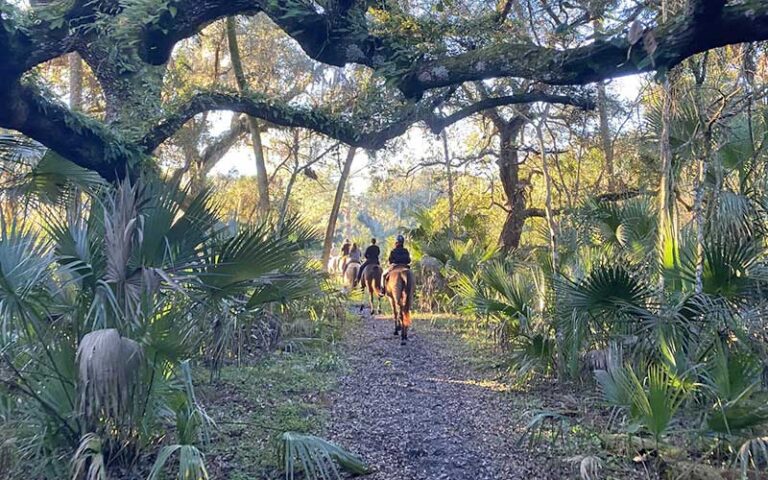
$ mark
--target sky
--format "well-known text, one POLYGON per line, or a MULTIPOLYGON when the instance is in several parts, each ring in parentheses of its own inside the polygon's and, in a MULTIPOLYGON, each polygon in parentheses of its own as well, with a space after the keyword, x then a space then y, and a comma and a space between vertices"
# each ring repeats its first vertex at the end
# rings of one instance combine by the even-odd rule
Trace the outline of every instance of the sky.
MULTIPOLYGON (((249 146, 239 146, 229 151, 212 171, 211 175, 232 173, 236 175, 251 176, 256 174, 253 152, 249 146)), ((618 95, 624 100, 635 100, 643 84, 643 76, 633 75, 614 79, 609 84, 609 90, 618 95)), ((350 187, 353 195, 357 195, 365 191, 369 185, 366 165, 369 160, 367 154, 363 151, 359 151, 353 162, 352 171, 356 176, 350 187)), ((429 139, 423 135, 423 129, 417 128, 411 128, 405 135, 405 148, 415 158, 425 157, 430 147, 429 139)), ((231 112, 218 112, 218 119, 214 121, 214 127, 212 132, 215 136, 229 127, 231 112)))

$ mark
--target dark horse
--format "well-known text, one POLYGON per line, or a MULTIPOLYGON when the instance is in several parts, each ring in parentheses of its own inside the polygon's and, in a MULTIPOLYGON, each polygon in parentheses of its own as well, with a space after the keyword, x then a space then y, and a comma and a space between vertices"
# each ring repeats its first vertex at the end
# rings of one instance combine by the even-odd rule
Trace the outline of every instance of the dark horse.
POLYGON ((414 276, 409 268, 401 266, 395 266, 388 274, 385 287, 387 295, 390 299, 394 316, 395 324, 395 335, 401 334, 401 345, 406 345, 408 330, 411 324, 411 319, 410 310, 412 306, 415 286, 414 276))
MULTIPOLYGON (((382 269, 380 265, 376 264, 368 264, 363 271, 361 281, 361 286, 364 296, 366 291, 368 292, 370 310, 372 315, 374 315, 381 312, 381 299, 378 294, 382 287, 382 269), (374 303, 378 300, 378 309, 374 309, 374 303)), ((362 312, 364 306, 361 302, 360 311, 362 312)))

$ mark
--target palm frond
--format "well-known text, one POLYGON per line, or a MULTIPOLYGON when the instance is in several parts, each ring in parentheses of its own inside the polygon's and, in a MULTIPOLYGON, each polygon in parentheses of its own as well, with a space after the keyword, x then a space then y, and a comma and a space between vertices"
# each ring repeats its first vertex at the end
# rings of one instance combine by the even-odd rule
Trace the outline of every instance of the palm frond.
POLYGON ((555 288, 564 298, 567 305, 572 309, 605 319, 614 318, 630 309, 644 309, 652 293, 650 287, 640 278, 632 274, 622 266, 602 264, 593 268, 586 277, 579 281, 574 281, 566 279, 556 283, 555 288))
POLYGON ((207 263, 200 275, 207 288, 222 292, 227 289, 275 272, 285 266, 292 264, 297 252, 296 245, 285 238, 275 236, 266 225, 252 229, 244 229, 229 239, 224 241, 220 249, 210 250, 207 263))
POLYGON ((50 244, 41 238, 39 234, 14 218, 9 222, 0 214, 0 315, 4 332, 10 331, 10 322, 17 320, 26 322, 35 320, 40 306, 50 297, 46 287, 51 278, 50 266, 52 259, 50 244))
POLYGON ((133 340, 122 337, 115 328, 88 332, 81 340, 77 350, 76 361, 78 370, 79 410, 88 422, 94 422, 102 416, 118 419, 129 412, 132 397, 137 391, 139 374, 143 359, 143 352, 141 346, 133 340))
POLYGON ((93 433, 87 433, 82 438, 73 458, 73 473, 72 480, 107 480, 107 471, 104 456, 102 449, 102 442, 100 437, 93 433))
POLYGON ((369 469, 361 459, 355 455, 350 453, 333 443, 315 436, 289 432, 284 432, 281 437, 281 455, 287 480, 293 480, 297 478, 297 474, 300 470, 308 480, 338 480, 342 478, 336 464, 344 471, 357 475, 363 475, 369 473, 369 469))
POLYGON ((757 471, 763 470, 768 471, 768 437, 759 437, 746 441, 739 449, 736 458, 736 460, 740 467, 742 478, 750 478, 749 473, 750 469, 757 471))
POLYGON ((177 480, 208 480, 209 476, 205 464, 205 458, 198 448, 192 445, 176 444, 163 447, 158 454, 157 458, 151 469, 147 480, 158 480, 163 478, 163 474, 171 457, 178 452, 179 459, 178 460, 179 467, 177 475, 177 480))

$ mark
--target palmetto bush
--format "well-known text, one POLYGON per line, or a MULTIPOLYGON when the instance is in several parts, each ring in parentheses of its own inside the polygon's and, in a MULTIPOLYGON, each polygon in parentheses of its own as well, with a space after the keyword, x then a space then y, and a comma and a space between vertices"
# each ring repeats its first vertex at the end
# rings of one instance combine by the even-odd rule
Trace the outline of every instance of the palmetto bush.
MULTIPOLYGON (((655 212, 648 200, 634 199, 614 203, 590 202, 561 224, 560 263, 554 271, 549 252, 543 247, 531 255, 533 262, 505 261, 476 266, 477 275, 462 275, 453 285, 467 312, 492 324, 509 360, 524 374, 557 374, 565 379, 587 381, 594 375, 607 403, 617 408, 622 427, 633 434, 650 436, 654 442, 664 442, 671 433, 697 431, 737 459, 739 448, 753 439, 763 438, 768 430, 766 368, 766 261, 763 208, 757 200, 735 193, 724 192, 706 220, 703 248, 699 254, 692 224, 682 228, 674 256, 665 256, 657 250, 655 212), (701 292, 696 291, 697 264, 701 265, 701 292)), ((751 461, 744 452, 763 452, 758 448, 750 450, 742 447, 742 465, 751 461)))
POLYGON ((100 187, 89 195, 76 192, 55 205, 34 203, 44 213, 26 221, 19 215, 0 218, 0 394, 3 417, 16 449, 16 466, 28 478, 61 478, 73 473, 78 478, 102 478, 112 468, 132 469, 141 456, 161 452, 153 476, 168 468, 164 462, 179 452, 182 478, 205 478, 203 457, 195 444, 203 440, 202 417, 189 389, 188 357, 215 366, 237 354, 235 333, 262 313, 267 305, 281 305, 317 291, 316 276, 301 253, 314 238, 313 232, 294 219, 277 232, 270 225, 227 227, 220 224, 206 191, 194 197, 157 180, 100 187), (178 443, 162 445, 162 437, 168 429, 177 431, 178 443), (77 452, 70 471, 68 460, 77 452))
POLYGON ((546 320, 544 308, 546 291, 543 287, 541 275, 524 264, 513 264, 494 261, 479 267, 475 275, 460 274, 454 282, 454 288, 458 296, 462 299, 465 312, 475 315, 488 322, 496 339, 502 348, 508 353, 511 367, 523 379, 534 373, 549 374, 553 369, 555 364, 554 331, 546 320))

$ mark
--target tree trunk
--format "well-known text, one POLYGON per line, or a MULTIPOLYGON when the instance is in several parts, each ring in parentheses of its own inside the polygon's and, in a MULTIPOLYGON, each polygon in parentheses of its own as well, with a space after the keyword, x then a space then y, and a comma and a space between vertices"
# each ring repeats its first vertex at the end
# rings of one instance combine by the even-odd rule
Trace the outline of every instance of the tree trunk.
POLYGON ((706 78, 708 58, 708 53, 704 53, 699 69, 694 65, 695 86, 694 91, 694 102, 696 109, 699 126, 700 138, 700 146, 697 158, 697 171, 694 183, 695 196, 694 201, 694 223, 696 227, 696 247, 695 293, 700 295, 703 291, 703 280, 705 240, 705 226, 704 201, 706 186, 707 169, 710 162, 711 150, 711 131, 709 115, 706 110, 706 104, 703 95, 703 85, 706 78))
POLYGON ((293 137, 292 154, 294 161, 294 166, 291 171, 291 175, 287 184, 284 197, 279 214, 278 226, 278 230, 282 230, 288 209, 289 202, 289 198, 292 192, 293 187, 300 171, 299 148, 299 142, 298 129, 293 129, 293 137))
MULTIPOLYGON (((259 120, 251 116, 247 116, 255 159, 255 163, 257 174, 257 182, 259 194, 259 209, 262 215, 266 215, 269 212, 270 206, 268 176, 267 174, 259 120)), ((235 21, 234 17, 228 17, 226 21, 227 35, 232 65, 235 75, 238 90, 243 94, 247 93, 249 89, 245 76, 236 35, 235 21)))
POLYGON ((601 82, 598 82, 597 86, 598 100, 597 104, 600 124, 599 126, 600 138, 605 161, 604 171, 607 178, 608 190, 610 192, 616 191, 616 182, 614 170, 614 155, 613 144, 611 136, 607 106, 607 97, 605 85, 601 82))
POLYGON ((82 106, 83 74, 81 57, 75 52, 68 54, 69 74, 69 107, 74 111, 82 111, 82 106))
MULTIPOLYGON (((614 176, 614 155, 613 144, 611 136, 608 111, 608 99, 605 84, 601 81, 597 83, 597 93, 598 99, 597 104, 599 120, 599 134, 602 148, 604 155, 604 173, 607 178, 608 191, 613 193, 616 189, 616 180, 614 176)), ((602 39, 604 35, 602 20, 604 13, 602 8, 598 11, 592 12, 594 20, 593 26, 596 39, 602 39)))
POLYGON ((442 138, 445 164, 447 179, 448 189, 449 223, 449 227, 452 233, 453 232, 455 213, 454 186, 454 181, 451 166, 451 161, 448 147, 447 134, 447 129, 443 129, 442 134, 442 138))
MULTIPOLYGON (((673 97, 673 77, 675 73, 674 69, 667 73, 662 86, 662 96, 661 129, 659 141, 659 150, 661 165, 661 176, 658 196, 659 212, 658 238, 659 250, 664 268, 672 268, 679 264, 678 219, 674 192, 675 188, 674 181, 674 175, 672 167, 672 154, 670 142, 670 131, 672 119, 673 97)), ((662 21, 666 22, 669 8, 668 1, 662 1, 662 21)), ((665 285, 665 275, 661 274, 659 281, 659 285, 662 292, 665 285)))
POLYGON ((129 139, 138 139, 144 134, 146 129, 154 123, 162 112, 162 88, 166 65, 157 66, 142 64, 133 70, 126 70, 123 65, 113 60, 115 50, 119 50, 118 57, 127 58, 136 54, 131 48, 112 44, 98 39, 79 50, 83 59, 90 67, 103 91, 106 104, 105 121, 120 131, 123 136, 129 139))
POLYGON ((557 276, 558 268, 557 235, 557 226, 554 217, 552 205, 552 184, 547 155, 543 129, 548 115, 549 105, 547 103, 536 126, 537 137, 539 144, 542 166, 542 170, 545 182, 545 212, 550 238, 550 244, 553 272, 557 276))
POLYGON ((298 176, 299 170, 295 168, 292 170, 291 175, 287 184, 285 194, 281 207, 280 214, 279 212, 278 230, 282 230, 287 215, 289 200, 293 187, 298 176))
POLYGON ((323 268, 327 268, 334 235, 336 228, 336 224, 338 215, 341 205, 352 163, 356 153, 356 147, 351 147, 348 151, 343 167, 337 188, 328 223, 325 234, 322 257, 323 268))
POLYGON ((351 239, 352 237, 352 204, 351 189, 349 181, 346 184, 346 189, 345 193, 346 197, 346 206, 344 214, 344 225, 345 237, 351 239))
POLYGON ((516 117, 504 125, 499 125, 500 145, 498 164, 501 184, 506 196, 506 217, 499 240, 500 246, 503 252, 508 253, 518 248, 523 228, 526 220, 525 211, 526 207, 524 186, 519 183, 519 160, 516 139, 525 123, 523 117, 516 117))

